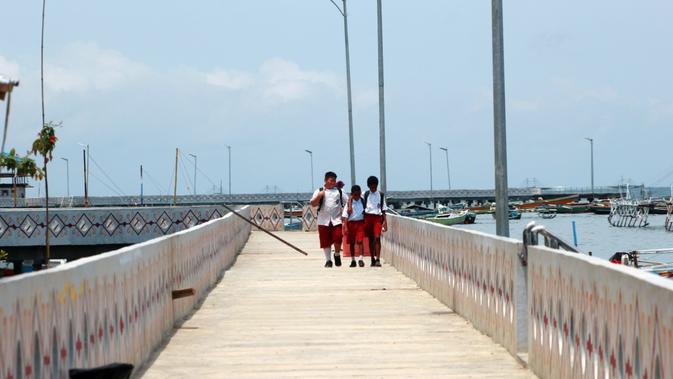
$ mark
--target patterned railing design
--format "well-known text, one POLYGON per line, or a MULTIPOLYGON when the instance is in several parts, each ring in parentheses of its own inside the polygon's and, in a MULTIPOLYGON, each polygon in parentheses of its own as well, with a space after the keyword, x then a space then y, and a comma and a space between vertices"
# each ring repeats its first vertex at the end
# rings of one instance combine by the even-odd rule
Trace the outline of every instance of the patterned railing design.
POLYGON ((614 264, 601 259, 549 249, 544 247, 530 247, 528 257, 530 323, 529 328, 529 366, 542 378, 673 378, 673 281, 632 268, 614 264))
MULTIPOLYGON (((221 206, 211 205, 205 206, 104 208, 56 209, 51 211, 48 225, 50 233, 50 244, 55 245, 131 244, 143 242, 159 236, 170 234, 219 218, 229 212, 221 206)), ((44 244, 44 235, 47 228, 44 209, 5 209, 0 211, 0 246, 38 246, 44 244)))
MULTIPOLYGON (((224 270, 230 266, 249 236, 251 226, 232 214, 177 233, 89 258, 85 258, 56 268, 31 274, 0 280, 0 378, 67 378, 68 368, 97 366, 112 362, 129 362, 137 367, 143 363, 171 329, 175 322, 187 315, 215 282, 224 270), (172 290, 194 288, 197 295, 172 301, 172 290)), ((249 218, 249 208, 240 211, 249 218)))
POLYGON ((388 215, 389 232, 384 233, 382 252, 383 259, 417 282, 420 287, 425 290, 471 322, 476 328, 485 333, 504 346, 513 354, 526 349, 527 319, 525 289, 525 275, 519 261, 518 255, 522 246, 521 242, 476 232, 466 231, 404 217, 388 215))

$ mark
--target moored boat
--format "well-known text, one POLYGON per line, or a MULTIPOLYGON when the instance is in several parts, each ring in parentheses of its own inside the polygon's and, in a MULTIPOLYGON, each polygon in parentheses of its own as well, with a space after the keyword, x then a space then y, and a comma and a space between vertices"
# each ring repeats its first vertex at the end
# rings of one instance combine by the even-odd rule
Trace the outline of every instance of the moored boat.
POLYGON ((458 213, 445 213, 436 215, 432 217, 425 218, 425 220, 431 221, 437 223, 444 225, 449 225, 464 224, 468 213, 467 211, 462 211, 458 213))

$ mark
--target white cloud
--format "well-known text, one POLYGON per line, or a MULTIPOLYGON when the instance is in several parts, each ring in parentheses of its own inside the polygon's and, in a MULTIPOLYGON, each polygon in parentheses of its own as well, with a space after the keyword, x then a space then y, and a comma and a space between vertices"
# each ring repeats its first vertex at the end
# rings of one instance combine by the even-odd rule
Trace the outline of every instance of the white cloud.
POLYGON ((251 87, 255 82, 253 74, 243 71, 234 70, 216 69, 215 71, 205 74, 206 82, 211 85, 231 90, 239 90, 251 87))
POLYGON ((10 61, 4 57, 0 55, 0 74, 10 79, 16 80, 21 78, 19 76, 20 72, 18 64, 10 61))
POLYGON ((273 102, 286 102, 302 100, 308 98, 317 91, 325 89, 339 91, 339 80, 335 73, 324 71, 303 70, 298 64, 282 58, 271 58, 262 63, 257 72, 222 69, 217 69, 204 75, 206 83, 229 90, 252 90, 255 94, 273 102))
POLYGON ((131 60, 118 51, 110 49, 104 49, 93 43, 86 43, 76 42, 66 46, 54 61, 45 63, 45 85, 48 90, 56 92, 84 92, 89 90, 104 91, 122 87, 128 84, 145 78, 150 74, 150 70, 144 65, 131 60))

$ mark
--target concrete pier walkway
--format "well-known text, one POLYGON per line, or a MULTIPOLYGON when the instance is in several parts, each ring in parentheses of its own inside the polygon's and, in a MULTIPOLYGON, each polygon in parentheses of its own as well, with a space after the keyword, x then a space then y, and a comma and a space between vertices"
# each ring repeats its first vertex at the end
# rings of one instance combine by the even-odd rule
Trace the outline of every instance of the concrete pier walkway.
POLYGON ((523 367, 505 350, 427 293, 419 289, 414 282, 385 263, 382 268, 365 267, 349 268, 347 259, 344 266, 330 269, 323 268, 323 253, 317 248, 318 239, 315 233, 285 232, 279 235, 309 252, 308 258, 300 255, 261 232, 253 232, 247 245, 235 264, 208 296, 199 310, 180 327, 143 373, 145 378, 284 378, 288 377, 333 378, 356 377, 417 378, 458 377, 526 378, 535 376, 523 367))

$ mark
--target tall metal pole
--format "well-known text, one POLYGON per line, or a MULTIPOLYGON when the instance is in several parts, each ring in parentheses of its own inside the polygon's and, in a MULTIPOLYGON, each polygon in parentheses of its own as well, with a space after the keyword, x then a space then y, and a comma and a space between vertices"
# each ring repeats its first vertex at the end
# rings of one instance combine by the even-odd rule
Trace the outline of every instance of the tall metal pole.
POLYGON ((313 159, 313 154, 311 150, 304 150, 309 154, 310 158, 311 182, 311 191, 309 192, 312 192, 314 188, 314 178, 313 159))
POLYGON ((493 65, 493 95, 494 117, 494 141, 495 163, 495 184, 496 206, 496 235, 509 237, 509 221, 507 170, 506 129, 505 89, 504 66, 503 18, 502 0, 492 0, 492 43, 493 65))
POLYGON ((143 167, 141 163, 140 168, 140 201, 141 205, 144 205, 144 192, 143 173, 143 167))
POLYGON ((67 158, 60 158, 66 162, 66 171, 67 189, 67 197, 70 197, 70 189, 69 170, 69 159, 67 158))
POLYGON ((197 171, 197 156, 194 154, 189 153, 191 154, 188 155, 194 158, 194 167, 195 165, 194 172, 194 189, 193 191, 195 196, 197 193, 196 187, 197 171))
POLYGON ((432 144, 428 142, 424 142, 428 145, 429 153, 429 159, 430 179, 430 194, 431 198, 434 198, 433 193, 433 187, 432 158, 432 144))
POLYGON ((592 197, 594 194, 594 161, 593 142, 594 142, 593 138, 590 138, 586 137, 585 139, 590 142, 590 161, 591 185, 591 189, 592 197))
POLYGON ((232 185, 231 180, 231 146, 229 145, 227 145, 228 153, 228 189, 229 195, 230 197, 232 193, 231 189, 232 185))
POLYGON ((87 193, 88 191, 88 185, 90 182, 90 175, 89 177, 90 169, 90 147, 88 143, 86 146, 86 163, 87 161, 86 170, 86 179, 87 193))
POLYGON ((381 191, 385 193, 387 191, 386 172, 385 134, 385 119, 384 96, 384 78, 383 43, 382 10, 382 0, 377 0, 377 14, 378 36, 378 68, 379 102, 379 133, 380 155, 380 179, 381 191))
POLYGON ((87 167, 86 150, 83 149, 83 160, 84 190, 84 207, 88 207, 88 192, 87 167))
POLYGON ((178 169, 178 160, 179 150, 180 149, 176 148, 175 162, 174 181, 174 186, 173 203, 174 207, 176 205, 177 193, 177 189, 178 169))
POLYGON ((41 65, 40 70, 41 90, 41 94, 42 126, 44 126, 45 122, 44 92, 44 33, 46 0, 42 0, 42 9, 41 36, 40 59, 40 63, 41 65))
POLYGON ((0 150, 3 155, 5 151, 5 146, 8 127, 9 117, 10 113, 11 97, 12 89, 10 85, 10 89, 7 93, 7 98, 6 111, 4 123, 4 130, 3 134, 2 145, 0 150))
POLYGON ((451 187, 450 172, 449 163, 448 152, 448 148, 444 147, 440 147, 440 150, 444 151, 446 156, 447 175, 448 184, 448 188, 450 191, 451 187))

